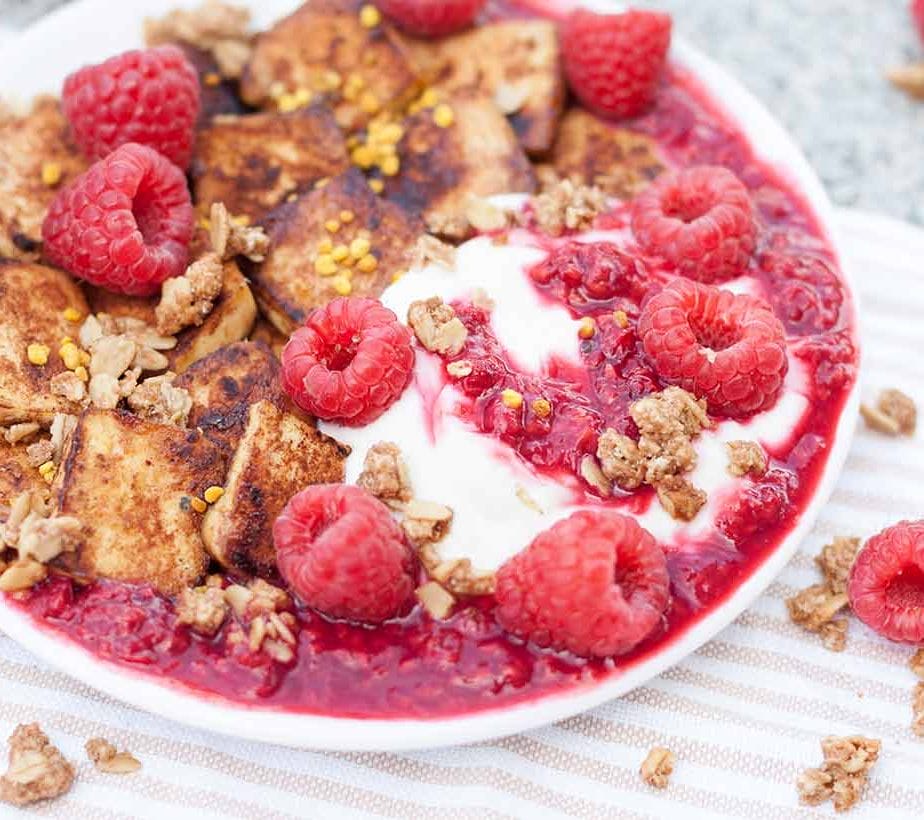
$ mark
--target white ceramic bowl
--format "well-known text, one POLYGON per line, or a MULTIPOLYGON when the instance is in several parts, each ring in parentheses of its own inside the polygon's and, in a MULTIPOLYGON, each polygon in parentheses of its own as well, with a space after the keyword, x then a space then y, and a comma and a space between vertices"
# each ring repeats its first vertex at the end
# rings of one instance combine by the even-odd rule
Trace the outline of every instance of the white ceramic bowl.
MULTIPOLYGON (((0 599, 0 628, 36 655, 83 682, 127 703, 181 722, 243 738, 306 748, 334 750, 399 750, 441 746, 483 740, 522 731, 571 716, 622 695, 679 662, 730 623, 767 587, 797 549, 829 496, 845 460, 854 431, 859 396, 856 384, 844 407, 826 466, 814 496, 793 531, 729 598, 658 652, 597 684, 564 691, 534 701, 460 717, 429 719, 346 719, 292 713, 233 704, 186 691, 178 685, 160 683, 105 661, 45 629, 0 599)), ((44 19, 5 45, 0 60, 0 95, 26 100, 38 92, 59 92, 64 76, 75 69, 141 44, 141 22, 146 15, 162 14, 172 6, 197 4, 172 0, 133 0, 117 3, 106 0, 79 0, 44 19)), ((675 36, 672 58, 693 72, 749 138, 759 157, 775 166, 806 197, 832 244, 836 240, 832 207, 820 183, 798 147, 771 114, 732 77, 697 50, 675 36)), ((263 28, 299 4, 290 0, 263 0, 253 3, 255 25, 263 28)))

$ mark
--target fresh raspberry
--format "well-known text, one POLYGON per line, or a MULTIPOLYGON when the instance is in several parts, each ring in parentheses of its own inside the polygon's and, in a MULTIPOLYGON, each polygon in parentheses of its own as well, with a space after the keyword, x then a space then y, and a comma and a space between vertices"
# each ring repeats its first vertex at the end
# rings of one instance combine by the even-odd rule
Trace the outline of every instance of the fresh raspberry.
POLYGON ((58 194, 51 205, 43 223, 44 254, 50 262, 93 284, 110 290, 133 295, 151 295, 168 278, 183 274, 188 260, 188 245, 193 234, 194 216, 185 177, 181 170, 160 154, 145 146, 129 143, 93 165, 58 194))
POLYGON ((869 627, 889 639, 920 644, 924 642, 924 521, 903 521, 884 530, 870 539, 859 553, 851 570, 848 585, 848 595, 853 612, 869 627))
POLYGON ((801 335, 817 333, 833 329, 839 324, 844 300, 843 286, 832 264, 821 256, 805 253, 800 254, 767 252, 759 256, 759 272, 766 284, 767 296, 789 333, 801 335))
POLYGON ((363 426, 375 420, 399 398, 412 378, 414 362, 410 331, 398 321, 394 313, 376 300, 367 298, 338 298, 312 313, 306 325, 294 333, 282 353, 283 387, 294 402, 305 411, 320 418, 351 426, 363 426))
POLYGON ((66 78, 62 95, 62 106, 77 143, 90 159, 101 159, 119 146, 133 142, 153 148, 185 170, 191 158, 200 103, 200 88, 197 73, 178 47, 166 45, 150 49, 129 51, 98 64, 84 67, 66 78))
POLYGON ((794 355, 807 365, 811 379, 816 388, 816 394, 819 399, 825 399, 841 391, 856 380, 858 371, 858 355, 851 328, 847 328, 840 331, 801 338, 793 348, 794 355))
POLYGON ((578 511, 537 536, 527 548, 509 560, 498 570, 496 592, 498 621, 505 629, 540 646, 570 651, 581 656, 608 656, 624 654, 650 635, 659 623, 669 598, 669 581, 665 556, 653 537, 633 519, 613 511, 578 511))
POLYGON ((370 623, 379 623, 400 614, 414 587, 415 562, 413 553, 400 528, 386 507, 369 493, 355 486, 342 484, 312 485, 294 496, 274 523, 273 534, 279 571, 286 582, 303 602, 329 616, 370 623))
POLYGON ((792 497, 800 485, 797 474, 783 468, 772 468, 759 480, 745 485, 738 494, 719 515, 716 522, 717 529, 739 547, 745 540, 759 532, 766 532, 778 524, 790 510, 792 505, 792 497))
POLYGON ((743 274, 756 246, 756 228, 750 196, 746 188, 730 170, 716 166, 698 166, 664 174, 645 190, 633 203, 632 230, 639 244, 645 252, 663 259, 667 265, 678 273, 698 281, 710 283, 727 280, 743 274))
POLYGON ((561 28, 561 46, 565 73, 572 91, 586 107, 604 116, 617 118, 632 117, 644 111, 653 101, 663 72, 670 43, 672 23, 669 15, 646 11, 631 10, 618 14, 603 15, 579 9, 571 14, 561 28))
POLYGON ((924 41, 924 0, 912 0, 911 7, 911 13, 917 29, 920 38, 924 41))
POLYGON ((414 35, 425 37, 441 37, 465 28, 471 25, 485 4, 487 0, 375 0, 378 8, 404 30, 414 35))
POLYGON ((782 325, 765 301, 678 277, 643 306, 637 330, 647 356, 662 380, 677 385, 706 400, 711 414, 731 417, 745 417, 771 408, 781 391, 788 368, 787 350, 782 325))

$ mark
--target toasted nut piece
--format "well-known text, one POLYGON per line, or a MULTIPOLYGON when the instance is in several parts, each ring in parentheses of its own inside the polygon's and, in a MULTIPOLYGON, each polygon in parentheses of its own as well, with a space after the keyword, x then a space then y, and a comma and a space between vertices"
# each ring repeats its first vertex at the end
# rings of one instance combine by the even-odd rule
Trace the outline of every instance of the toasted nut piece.
POLYGON ((422 585, 415 590, 415 595, 433 619, 444 619, 449 615, 455 603, 455 598, 438 583, 433 580, 422 585))
POLYGON ((32 587, 47 577, 47 569, 43 564, 31 559, 23 559, 15 562, 0 574, 0 591, 9 592, 21 591, 32 587))

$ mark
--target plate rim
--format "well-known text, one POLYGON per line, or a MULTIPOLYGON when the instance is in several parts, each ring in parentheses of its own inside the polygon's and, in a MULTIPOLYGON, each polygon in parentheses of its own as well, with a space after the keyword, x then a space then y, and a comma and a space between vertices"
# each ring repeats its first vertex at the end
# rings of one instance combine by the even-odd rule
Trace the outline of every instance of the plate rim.
MULTIPOLYGON (((335 717, 238 704, 167 681, 161 681, 102 659, 62 635, 43 629, 27 615, 0 598, 0 628, 20 645, 71 677, 118 700, 173 721, 243 739, 304 749, 335 751, 408 751, 490 740, 553 723, 613 700, 669 669, 704 645, 742 613, 768 586, 788 562, 814 524, 842 472, 857 424, 861 378, 857 378, 843 405, 831 450, 813 495, 796 524, 780 544, 727 599, 655 654, 599 682, 582 684, 529 701, 458 716, 423 718, 371 718, 335 717)), ((755 151, 803 195, 841 264, 841 275, 850 296, 857 353, 860 356, 858 295, 851 272, 844 267, 834 209, 818 177, 792 136, 736 77, 676 34, 671 57, 701 83, 714 103, 754 142, 755 129, 772 139, 785 156, 775 158, 755 147, 755 151)), ((0 62, 0 76, 10 76, 3 64, 23 62, 18 52, 68 29, 109 8, 106 0, 78 0, 47 15, 6 43, 0 62)), ((145 11, 190 4, 145 0, 129 4, 139 24, 145 11)), ((267 7, 292 8, 293 2, 262 3, 261 15, 267 7)))

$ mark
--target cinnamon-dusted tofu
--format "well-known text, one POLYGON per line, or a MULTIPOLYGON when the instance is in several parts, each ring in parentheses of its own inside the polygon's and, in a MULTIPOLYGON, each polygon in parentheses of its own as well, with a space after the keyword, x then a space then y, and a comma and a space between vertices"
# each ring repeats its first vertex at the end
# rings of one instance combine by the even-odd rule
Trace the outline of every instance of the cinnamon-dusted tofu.
POLYGON ((493 99, 508 117, 524 149, 531 154, 543 154, 552 146, 563 105, 565 90, 557 31, 554 23, 542 20, 518 20, 485 24, 442 39, 406 39, 407 44, 419 69, 429 83, 450 95, 465 89, 476 89, 493 99))
POLYGON ((69 275, 56 269, 32 263, 0 258, 0 403, 0 426, 20 421, 33 421, 48 425, 56 412, 71 413, 79 411, 77 405, 51 392, 50 380, 66 369, 58 352, 63 336, 76 336, 79 325, 64 318, 64 311, 71 307, 83 317, 89 310, 81 290, 69 275), (30 345, 35 345, 31 352, 34 363, 30 360, 30 345))
MULTIPOLYGON (((224 280, 222 289, 210 312, 201 325, 188 327, 177 334, 177 347, 163 352, 168 358, 170 370, 180 374, 196 361, 221 347, 246 338, 256 319, 256 303, 248 284, 235 261, 227 261, 224 267, 224 280)), ((129 296, 86 285, 84 289, 92 313, 106 313, 118 317, 128 316, 142 320, 152 326, 156 326, 155 309, 160 296, 144 297, 129 296)))
POLYGON ((605 193, 624 199, 631 198, 642 190, 664 170, 665 166, 658 154, 656 143, 651 139, 601 119, 584 109, 572 108, 564 116, 549 160, 559 175, 580 184, 599 186, 605 193))
POLYGON ((266 400, 281 408, 288 407, 288 400, 281 387, 281 367, 277 358, 267 346, 258 342, 238 342, 219 349, 192 364, 175 382, 175 386, 189 391, 193 403, 188 423, 191 428, 200 428, 208 438, 223 448, 229 455, 233 453, 246 425, 250 406, 260 400, 266 400))
POLYGON ((368 0, 312 0, 256 38, 252 57, 244 71, 241 83, 241 92, 245 102, 258 107, 273 107, 280 91, 288 94, 305 93, 326 97, 333 107, 338 124, 347 129, 359 128, 380 110, 400 111, 414 98, 422 84, 408 52, 390 24, 385 19, 370 28, 362 24, 359 13, 368 0))
POLYGON ((87 410, 80 417, 52 486, 54 508, 57 515, 74 515, 85 524, 85 540, 79 549, 67 557, 69 569, 81 575, 128 581, 146 581, 164 593, 174 593, 199 581, 209 564, 201 534, 202 516, 191 507, 192 498, 201 498, 207 487, 223 484, 225 463, 220 449, 199 432, 151 422, 121 411, 87 410))
POLYGON ((31 463, 27 453, 27 445, 23 443, 11 444, 0 435, 0 505, 7 506, 17 497, 24 492, 47 490, 47 484, 38 471, 37 466, 31 463))
POLYGON ((206 127, 215 116, 241 114, 247 110, 237 93, 237 82, 222 77, 217 63, 210 53, 187 43, 175 43, 183 52, 198 74, 200 82, 200 111, 197 123, 199 128, 206 127))
POLYGON ((274 325, 260 315, 249 336, 250 341, 263 343, 269 347, 277 358, 281 357, 282 351, 288 341, 289 336, 278 330, 274 325))
POLYGON ((21 116, 6 114, 0 105, 0 256, 34 261, 39 258, 42 238, 41 227, 48 208, 60 188, 86 169, 87 163, 68 135, 68 125, 56 99, 42 95, 35 100, 30 112, 21 116))
POLYGON ((270 238, 270 250, 264 262, 248 266, 253 289, 263 314, 283 333, 289 334, 304 321, 311 310, 340 295, 378 297, 396 274, 408 270, 410 250, 424 233, 423 224, 400 206, 374 195, 360 170, 352 169, 325 185, 275 209, 263 223, 270 238), (332 260, 328 247, 343 245, 365 253, 348 268, 332 260), (353 246, 356 239, 369 248, 353 246), (349 214, 349 221, 343 221, 344 212, 349 214))
POLYGON ((532 193, 535 189, 535 180, 531 166, 510 125, 491 99, 478 93, 465 91, 452 98, 448 104, 452 112, 450 124, 438 124, 441 108, 423 110, 407 118, 404 124, 404 134, 398 146, 400 172, 386 181, 385 194, 389 200, 398 203, 411 213, 421 213, 428 228, 434 233, 453 238, 464 238, 469 232, 469 222, 466 213, 471 198, 514 192, 532 193))
POLYGON ((330 109, 319 106, 286 114, 269 112, 237 117, 216 117, 211 125, 199 131, 191 172, 197 210, 207 216, 213 202, 223 202, 232 215, 258 220, 292 193, 309 189, 317 180, 335 175, 347 169, 350 164, 343 136, 330 109))
POLYGON ((344 478, 344 463, 350 450, 266 399, 250 406, 246 427, 230 467, 223 496, 205 513, 202 533, 207 547, 213 558, 229 570, 246 574, 270 575, 276 572, 275 549, 272 538, 272 523, 293 495, 311 484, 341 482, 344 478))

